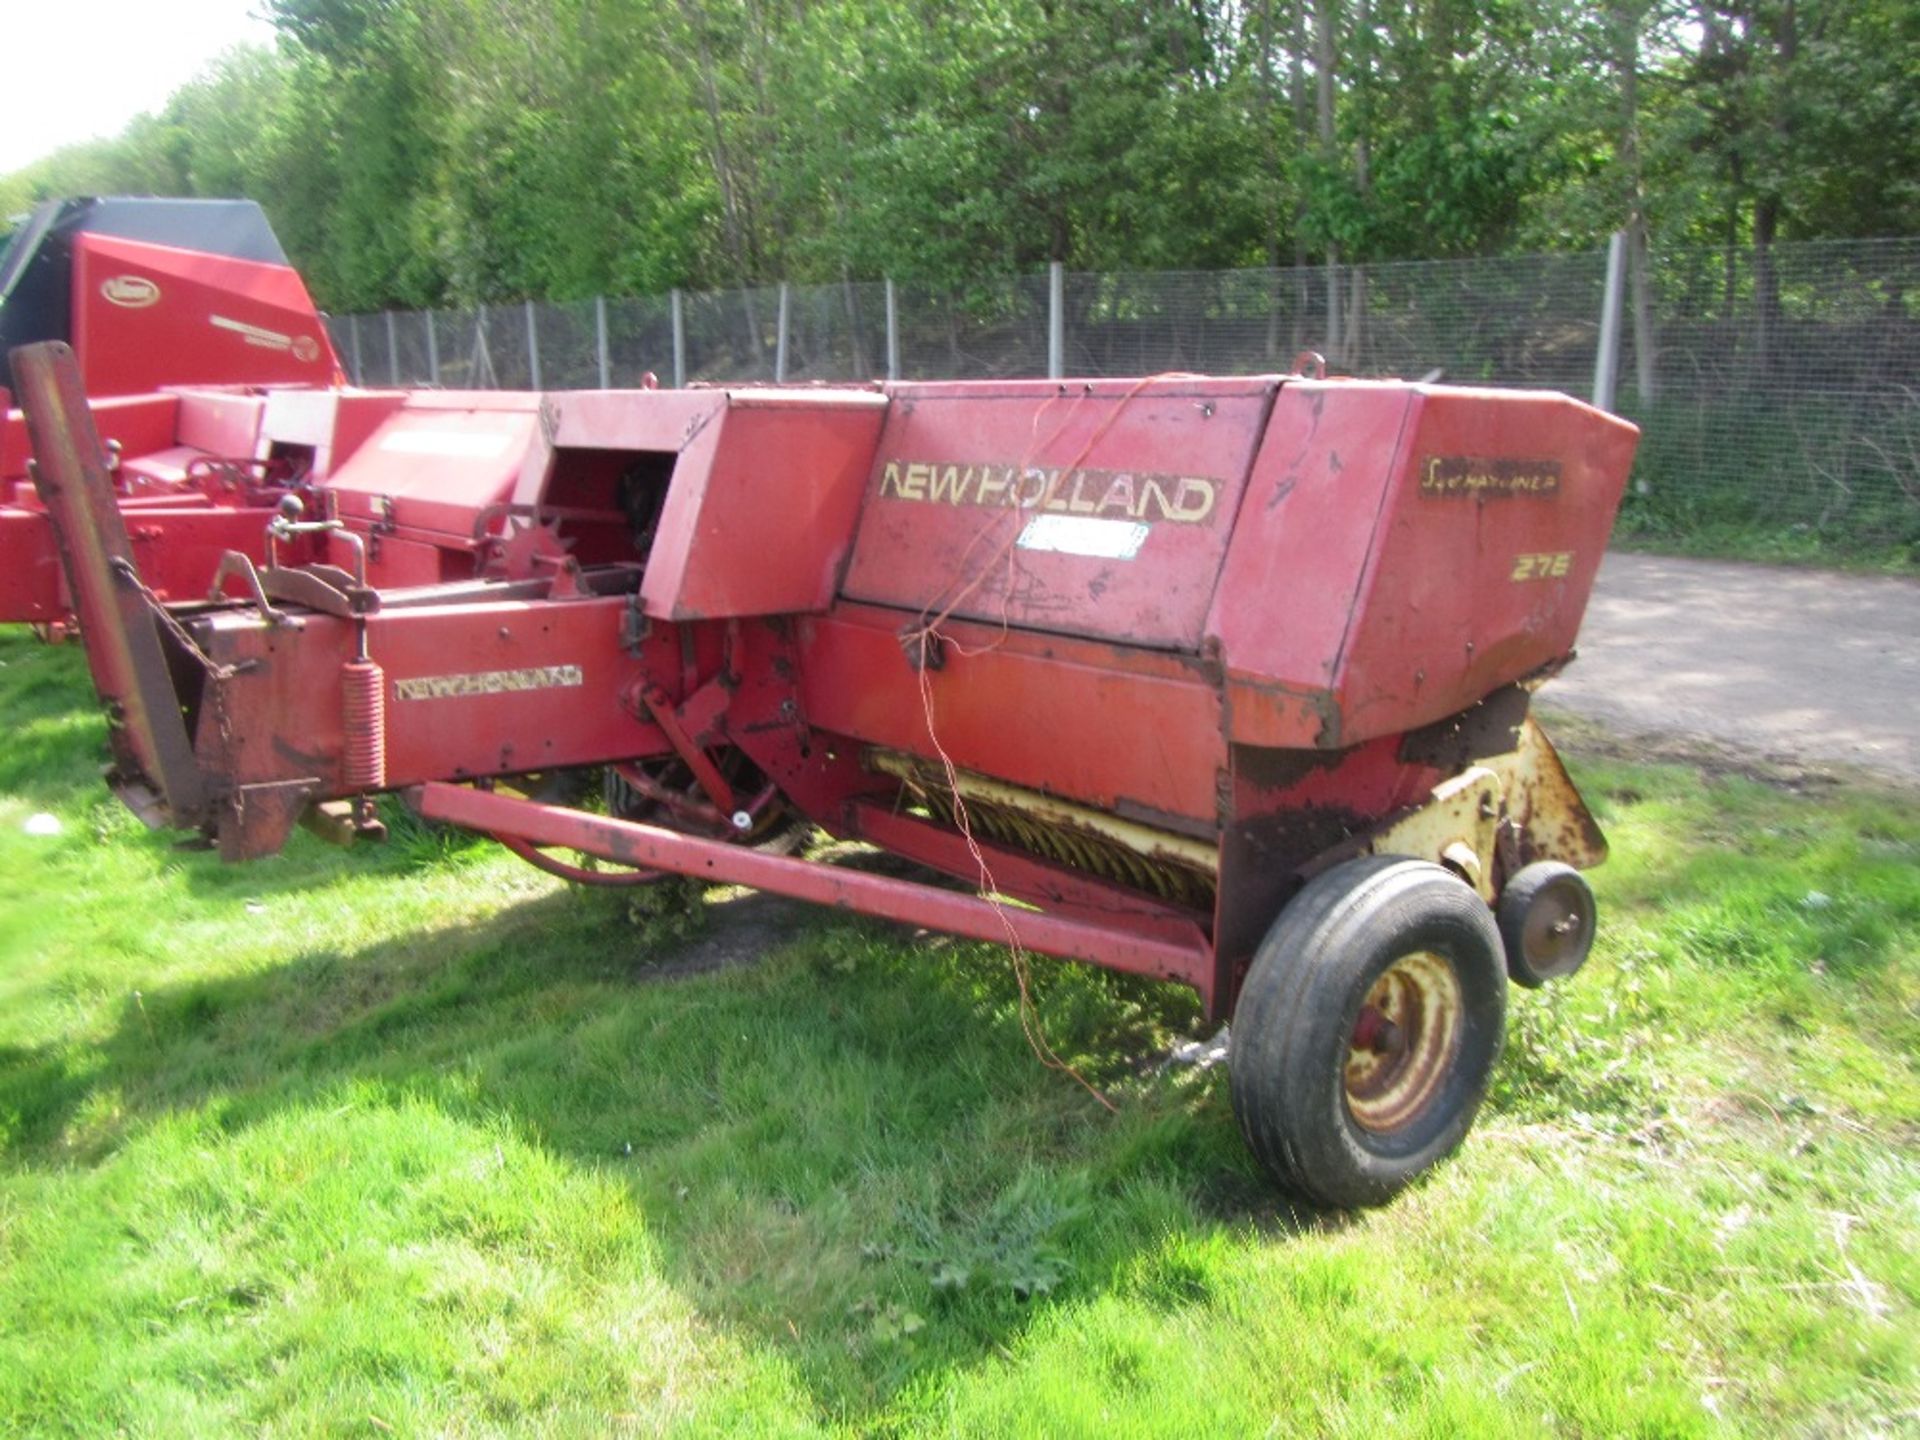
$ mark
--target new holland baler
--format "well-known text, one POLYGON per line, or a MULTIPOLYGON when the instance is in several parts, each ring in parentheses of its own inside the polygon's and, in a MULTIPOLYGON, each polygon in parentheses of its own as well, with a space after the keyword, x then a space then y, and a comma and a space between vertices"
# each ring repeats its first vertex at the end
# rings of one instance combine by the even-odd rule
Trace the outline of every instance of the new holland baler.
MULTIPOLYGON (((398 790, 422 816, 488 833, 542 867, 584 882, 642 884, 669 873, 740 884, 1187 984, 1231 1027, 1231 1097, 1249 1147, 1278 1181, 1323 1204, 1376 1204, 1452 1150, 1468 1129, 1502 1044, 1507 986, 1570 976, 1592 944, 1596 911, 1579 869, 1602 859, 1605 844, 1528 708, 1532 688, 1568 660, 1632 457, 1634 428, 1561 395, 1289 376, 550 394, 508 509, 524 527, 491 577, 420 586, 374 586, 350 566, 241 565, 243 599, 161 608, 140 582, 70 361, 45 345, 13 358, 115 747, 113 782, 151 822, 204 833, 232 860, 274 852, 302 817, 341 837, 373 825, 369 796, 398 790), (774 852, 795 819, 903 856, 973 892, 774 852), (598 804, 556 803, 568 777, 597 777, 598 804)), ((277 525, 288 538, 316 523, 288 510, 277 525)))

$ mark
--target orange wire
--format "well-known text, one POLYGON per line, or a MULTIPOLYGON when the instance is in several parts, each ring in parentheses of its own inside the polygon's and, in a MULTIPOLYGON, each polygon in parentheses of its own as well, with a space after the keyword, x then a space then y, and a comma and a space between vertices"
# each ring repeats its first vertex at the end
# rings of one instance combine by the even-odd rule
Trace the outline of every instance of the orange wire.
MULTIPOLYGON (((981 894, 993 907, 1005 930, 1019 992, 1019 1012, 1023 1034, 1044 1067, 1067 1074, 1109 1111, 1118 1113, 1113 1102, 1052 1048, 1041 1029, 1031 994, 1030 962, 1001 900, 986 858, 974 836, 955 764, 938 737, 934 712, 929 651, 938 644, 950 644, 962 657, 983 654, 1003 643, 1010 629, 1008 610, 1012 596, 1018 535, 1025 529, 1018 526, 1003 540, 1001 547, 929 621, 928 614, 964 578, 967 560, 1004 513, 1018 515, 1028 507, 1018 504, 1017 489, 1009 489, 1009 506, 997 510, 976 532, 956 561, 955 574, 921 611, 920 624, 903 635, 904 643, 920 647, 916 666, 928 737, 942 764, 952 796, 956 821, 979 872, 981 894), (940 628, 1005 557, 1008 577, 1002 589, 998 638, 972 652, 940 633, 940 628)), ((1120 417, 1129 402, 1155 381, 1194 377, 1170 372, 1138 379, 1092 433, 1060 475, 1071 478, 1120 417)), ((1066 432, 1080 401, 1092 393, 1084 389, 1058 428, 1043 442, 1035 439, 1016 469, 1016 487, 1036 455, 1066 432)), ((1037 435, 1040 419, 1059 397, 1055 394, 1035 412, 1029 435, 1037 435)))

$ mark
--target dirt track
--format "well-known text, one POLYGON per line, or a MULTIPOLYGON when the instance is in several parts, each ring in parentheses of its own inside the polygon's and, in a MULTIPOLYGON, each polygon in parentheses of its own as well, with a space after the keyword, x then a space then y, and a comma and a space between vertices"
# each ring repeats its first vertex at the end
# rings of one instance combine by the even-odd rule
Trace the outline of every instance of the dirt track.
POLYGON ((1920 782, 1920 582, 1613 552, 1608 555, 1581 635, 1577 662, 1541 692, 1542 707, 1592 718, 1619 735, 1714 744, 1789 765, 1853 765, 1908 782, 1920 782))

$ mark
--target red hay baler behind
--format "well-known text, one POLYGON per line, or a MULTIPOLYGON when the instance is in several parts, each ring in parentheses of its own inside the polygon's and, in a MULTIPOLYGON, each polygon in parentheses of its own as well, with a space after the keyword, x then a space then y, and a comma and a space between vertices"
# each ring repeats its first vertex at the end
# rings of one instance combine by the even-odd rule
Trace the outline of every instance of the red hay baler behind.
MULTIPOLYGON (((276 431, 266 411, 275 388, 333 387, 344 378, 320 317, 257 204, 246 201, 117 197, 47 201, 30 214, 0 253, 0 354, 29 342, 70 342, 112 462, 114 482, 143 573, 157 593, 177 598, 204 597, 223 552, 235 548, 262 559, 264 527, 281 495, 322 478, 312 442, 276 431)), ((26 623, 57 631, 72 619, 51 532, 26 476, 30 449, 23 419, 10 405, 0 371, 0 623, 26 623)))
POLYGON ((1232 1028, 1231 1093, 1248 1144, 1276 1179, 1324 1204, 1380 1202, 1455 1147, 1470 1124, 1502 1042, 1507 979, 1535 985, 1576 971, 1594 938, 1595 906, 1579 870, 1602 859, 1605 844, 1528 709, 1531 689, 1568 660, 1636 443, 1633 427, 1559 395, 1286 376, 550 394, 509 506, 521 527, 484 577, 410 587, 372 584, 348 566, 265 565, 245 580, 250 599, 160 610, 142 589, 69 361, 45 346, 14 357, 100 692, 114 714, 115 784, 152 821, 207 833, 232 860, 275 851, 302 817, 341 837, 374 826, 369 796, 398 790, 421 815, 489 833, 541 867, 590 883, 644 883, 670 873, 755 887, 1188 984, 1232 1028), (966 881, 975 893, 779 854, 801 821, 966 881), (591 777, 600 806, 554 803, 591 777))

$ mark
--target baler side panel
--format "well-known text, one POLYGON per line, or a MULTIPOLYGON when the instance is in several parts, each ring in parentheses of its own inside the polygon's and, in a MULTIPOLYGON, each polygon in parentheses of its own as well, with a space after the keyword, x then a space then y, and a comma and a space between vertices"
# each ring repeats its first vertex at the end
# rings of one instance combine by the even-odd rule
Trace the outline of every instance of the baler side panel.
POLYGON ((1412 729, 1459 710, 1571 653, 1631 465, 1637 431, 1630 425, 1563 396, 1449 388, 1421 390, 1387 497, 1373 564, 1369 568, 1339 682, 1348 739, 1412 729))
POLYGON ((278 444, 306 448, 312 452, 312 477, 323 480, 344 464, 384 422, 410 398, 402 391, 385 391, 275 389, 264 396, 265 409, 261 427, 262 449, 278 444))
POLYGON ((1219 694, 1197 663, 1095 642, 1014 633, 1005 637, 979 626, 955 624, 944 668, 927 676, 935 733, 930 736, 920 677, 908 664, 898 639, 899 612, 841 605, 832 616, 804 620, 800 626, 801 707, 809 725, 922 756, 935 756, 934 740, 960 766, 1148 823, 1209 835, 1218 821, 1219 778, 1224 761, 1219 694))
POLYGON ((1345 744, 1336 682, 1387 483, 1409 409, 1410 393, 1404 385, 1347 381, 1328 383, 1289 380, 1275 402, 1208 614, 1206 634, 1218 646, 1226 668, 1230 738, 1239 743, 1295 748, 1345 744))
POLYGON ((751 392, 730 395, 727 409, 680 451, 641 592, 647 615, 677 621, 825 611, 831 605, 858 515, 862 491, 887 412, 885 397, 868 391, 755 397, 751 392))
MULTIPOLYGON (((657 728, 638 718, 626 700, 644 669, 620 644, 628 600, 620 596, 563 602, 505 600, 386 608, 367 619, 368 652, 384 672, 386 693, 385 768, 390 786, 598 763, 665 748, 657 728)), ((277 628, 246 612, 228 612, 203 622, 204 645, 218 663, 242 668, 223 681, 220 710, 202 706, 195 746, 203 764, 222 785, 271 784, 306 777, 318 780, 317 798, 345 794, 342 668, 356 653, 352 621, 306 613, 298 630, 277 628)), ((678 667, 678 637, 665 633, 653 644, 663 670, 678 667)))
POLYGON ((895 405, 880 443, 843 592, 850 599, 919 611, 951 605, 962 618, 1147 646, 1195 651, 1276 382, 1256 380, 894 387, 895 405))
POLYGON ((359 530, 388 531, 429 543, 449 538, 470 544, 479 512, 508 500, 540 425, 538 412, 522 407, 446 409, 409 403, 393 415, 334 472, 328 484, 336 514, 359 530))
MULTIPOLYGON (((176 443, 179 399, 171 394, 148 395, 89 400, 89 407, 95 428, 104 441, 119 441, 123 455, 136 456, 170 448, 176 443)), ((5 413, 4 433, 0 435, 0 501, 5 501, 5 482, 24 481, 27 460, 32 452, 24 414, 17 408, 5 413)), ((32 487, 24 484, 14 499, 30 503, 32 487)))
POLYGON ((292 268, 96 234, 75 237, 72 332, 91 394, 125 394, 148 390, 161 383, 287 382, 325 385, 335 382, 340 368, 300 276, 292 268))
POLYGON ((235 391, 188 389, 177 391, 179 410, 175 437, 179 443, 222 459, 254 459, 265 407, 265 396, 235 391))
POLYGON ((6 558, 0 566, 0 621, 46 623, 60 619, 66 609, 60 559, 52 525, 45 511, 8 507, 0 509, 0 555, 6 558))

